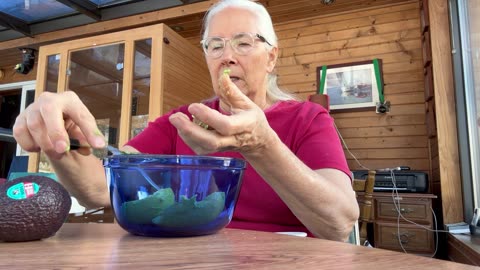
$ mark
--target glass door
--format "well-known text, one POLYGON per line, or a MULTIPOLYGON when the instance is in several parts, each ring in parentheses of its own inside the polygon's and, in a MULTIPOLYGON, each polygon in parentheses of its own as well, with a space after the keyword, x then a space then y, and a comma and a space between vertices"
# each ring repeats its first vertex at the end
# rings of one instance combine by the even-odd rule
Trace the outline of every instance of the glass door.
MULTIPOLYGON (((151 80, 152 52, 152 44, 161 40, 162 24, 138 29, 124 31, 73 41, 41 47, 39 55, 38 81, 39 89, 53 92, 74 91, 93 115, 101 132, 105 135, 107 144, 117 147, 122 145, 145 128, 150 118, 159 116, 150 114, 151 80)), ((30 154, 29 171, 53 172, 46 156, 42 152, 40 155, 30 154)), ((103 157, 107 154, 107 149, 94 150, 94 156, 103 157)), ((161 46, 157 46, 157 50, 161 50, 161 46)))

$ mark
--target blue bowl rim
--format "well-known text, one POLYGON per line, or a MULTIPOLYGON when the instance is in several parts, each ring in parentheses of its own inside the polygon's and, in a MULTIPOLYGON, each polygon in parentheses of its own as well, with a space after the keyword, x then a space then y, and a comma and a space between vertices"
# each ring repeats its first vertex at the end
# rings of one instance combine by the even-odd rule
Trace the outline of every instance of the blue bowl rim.
MULTIPOLYGON (((225 164, 225 161, 234 161, 229 163, 229 165, 220 165, 218 164, 212 165, 208 164, 207 167, 219 167, 233 169, 246 169, 246 162, 244 159, 231 157, 212 156, 198 155, 177 155, 155 154, 122 154, 120 155, 112 155, 104 158, 103 163, 104 167, 109 167, 113 168, 117 167, 128 166, 133 167, 131 166, 142 167, 148 166, 151 164, 137 163, 131 163, 130 160, 151 159, 182 159, 199 160, 219 162, 223 162, 225 164), (235 165, 230 165, 232 163, 235 165)), ((198 164, 180 164, 176 163, 166 164, 158 163, 154 165, 160 165, 180 167, 187 167, 198 166, 198 164)))

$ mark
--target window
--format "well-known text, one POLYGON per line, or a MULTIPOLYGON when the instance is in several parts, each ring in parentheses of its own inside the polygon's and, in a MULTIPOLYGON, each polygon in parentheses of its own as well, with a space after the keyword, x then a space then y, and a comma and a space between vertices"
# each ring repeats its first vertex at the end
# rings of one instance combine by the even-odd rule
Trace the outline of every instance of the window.
POLYGON ((480 91, 480 2, 473 0, 449 0, 450 7, 452 34, 452 50, 454 69, 458 123, 458 135, 460 154, 460 163, 462 175, 464 200, 464 213, 467 221, 471 220, 473 213, 473 208, 480 208, 480 91))

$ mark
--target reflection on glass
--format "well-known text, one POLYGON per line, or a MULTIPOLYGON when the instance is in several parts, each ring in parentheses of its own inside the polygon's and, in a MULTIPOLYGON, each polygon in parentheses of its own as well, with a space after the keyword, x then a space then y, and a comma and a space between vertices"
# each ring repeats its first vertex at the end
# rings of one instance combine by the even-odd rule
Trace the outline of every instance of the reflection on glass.
POLYGON ((135 42, 134 68, 132 100, 132 113, 130 135, 131 138, 137 135, 147 126, 148 120, 150 86, 151 48, 151 39, 144 40, 140 40, 135 42))
POLYGON ((63 4, 58 1, 48 0, 39 1, 39 0, 4 0, 0 2, 0 11, 27 22, 30 23, 41 20, 50 19, 71 14, 76 13, 76 11, 68 6, 63 4))
POLYGON ((45 91, 52 92, 57 92, 57 87, 58 83, 59 73, 60 55, 58 54, 56 55, 52 55, 48 56, 47 61, 47 69, 46 80, 45 91))
MULTIPOLYGON (((100 46, 71 52, 68 67, 67 89, 74 91, 80 98, 97 120, 98 127, 104 135, 108 144, 118 147, 122 95, 123 79, 124 43, 104 46, 100 46)), ((94 154, 99 157, 107 155, 106 150, 95 150, 94 154)))

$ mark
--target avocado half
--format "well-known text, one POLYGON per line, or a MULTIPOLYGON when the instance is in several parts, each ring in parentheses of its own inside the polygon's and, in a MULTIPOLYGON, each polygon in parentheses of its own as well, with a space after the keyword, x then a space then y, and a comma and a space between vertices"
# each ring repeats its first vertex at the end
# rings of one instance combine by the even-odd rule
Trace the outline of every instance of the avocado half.
POLYGON ((71 207, 71 198, 69 194, 61 184, 50 178, 42 176, 30 175, 7 182, 0 186, 0 241, 14 242, 38 240, 52 236, 58 231, 65 221, 71 207))

